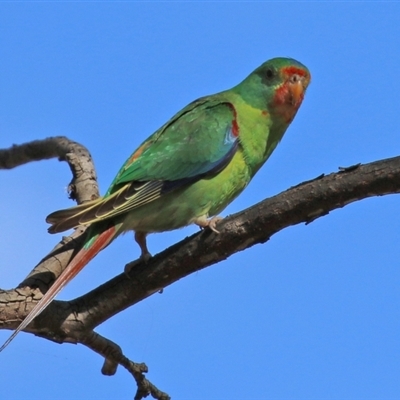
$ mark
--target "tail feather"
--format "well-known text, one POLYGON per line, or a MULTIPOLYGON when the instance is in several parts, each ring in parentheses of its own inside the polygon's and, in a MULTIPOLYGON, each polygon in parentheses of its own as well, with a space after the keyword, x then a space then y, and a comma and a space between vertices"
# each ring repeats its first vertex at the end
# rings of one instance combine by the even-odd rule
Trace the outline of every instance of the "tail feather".
POLYGON ((93 258, 113 240, 118 233, 120 224, 110 227, 99 234, 94 239, 90 239, 91 243, 89 246, 83 246, 73 259, 41 299, 34 307, 27 316, 9 338, 0 348, 0 352, 6 348, 19 332, 25 329, 33 320, 37 316, 45 309, 54 298, 83 268, 89 261, 93 258))
POLYGON ((124 185, 112 193, 105 196, 78 206, 54 212, 47 217, 45 220, 53 225, 47 230, 51 233, 62 232, 80 225, 88 225, 119 216, 155 200, 164 194, 179 187, 189 182, 185 179, 173 182, 173 185, 166 185, 166 182, 160 180, 143 182, 132 182, 124 185))
POLYGON ((46 221, 47 222, 53 225, 48 229, 49 233, 57 233, 62 232, 75 227, 81 224, 80 221, 81 216, 94 206, 100 202, 102 198, 98 198, 100 199, 93 200, 80 205, 65 209, 56 211, 52 213, 47 216, 46 221))

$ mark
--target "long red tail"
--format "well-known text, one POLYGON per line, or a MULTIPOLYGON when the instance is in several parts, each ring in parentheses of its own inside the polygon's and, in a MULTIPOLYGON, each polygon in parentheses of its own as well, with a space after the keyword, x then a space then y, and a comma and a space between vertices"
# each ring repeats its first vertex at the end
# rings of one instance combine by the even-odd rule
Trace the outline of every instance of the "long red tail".
POLYGON ((33 320, 37 316, 43 311, 60 291, 82 270, 84 266, 112 241, 113 238, 117 235, 119 226, 115 226, 113 225, 98 235, 89 246, 83 246, 81 250, 76 255, 38 303, 34 307, 27 316, 9 338, 0 348, 0 352, 6 348, 19 332, 25 329, 33 320))

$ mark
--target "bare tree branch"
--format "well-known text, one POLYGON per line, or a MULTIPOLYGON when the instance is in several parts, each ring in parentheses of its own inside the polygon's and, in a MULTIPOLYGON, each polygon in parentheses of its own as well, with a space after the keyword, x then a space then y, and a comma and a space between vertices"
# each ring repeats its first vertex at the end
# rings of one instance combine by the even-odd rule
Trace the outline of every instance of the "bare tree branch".
POLYGON ((98 334, 93 331, 85 335, 81 343, 105 358, 105 361, 101 372, 105 375, 114 375, 118 365, 121 365, 132 375, 136 382, 137 386, 137 390, 134 399, 136 400, 140 400, 146 397, 150 394, 153 398, 161 400, 169 400, 170 398, 167 394, 159 390, 158 388, 145 378, 144 373, 148 372, 147 366, 143 363, 135 363, 124 356, 120 346, 98 334))
POLYGON ((68 186, 68 191, 71 199, 76 200, 79 204, 99 197, 99 193, 96 174, 92 158, 86 147, 63 136, 58 136, 34 141, 19 145, 14 145, 7 149, 0 149, 0 169, 11 169, 29 162, 57 158, 61 161, 66 161, 69 165, 73 176, 72 180, 68 186))
MULTIPOLYGON (((89 151, 83 146, 64 137, 53 137, 20 145, 15 145, 8 149, 0 150, 0 169, 10 169, 29 162, 42 160, 57 157, 61 161, 67 161, 73 176, 72 180, 68 187, 70 198, 80 203, 92 200, 99 196, 97 180, 93 162, 89 151)), ((76 249, 81 246, 84 237, 85 227, 76 230, 71 236, 62 238, 61 242, 38 264, 17 288, 7 291, 0 290, 0 302, 6 305, 3 310, 0 305, 0 321, 3 321, 3 327, 10 323, 20 322, 26 315, 26 311, 34 302, 38 301, 68 264, 76 249)), ((76 328, 70 337, 65 335, 61 340, 57 335, 58 327, 51 322, 45 329, 51 333, 44 336, 53 341, 81 343, 106 358, 101 372, 105 375, 114 375, 119 364, 125 367, 135 379, 137 386, 135 400, 141 400, 150 394, 153 398, 161 400, 168 400, 169 396, 146 379, 144 375, 148 370, 146 365, 142 363, 135 363, 124 356, 120 347, 111 341, 92 331, 80 331, 76 328)), ((37 332, 38 336, 43 336, 43 332, 37 332)))
MULTIPOLYGON (((118 363, 122 365, 132 373, 138 385, 137 400, 150 393, 156 398, 167 398, 143 377, 143 373, 147 371, 143 364, 136 364, 127 359, 117 345, 93 332, 94 328, 117 313, 190 274, 227 258, 237 252, 266 241, 274 234, 287 227, 303 222, 307 224, 327 214, 331 211, 361 199, 400 192, 400 156, 363 165, 357 165, 347 168, 340 168, 339 172, 317 178, 303 183, 225 219, 218 224, 219 236, 207 229, 178 243, 152 258, 147 263, 135 264, 128 276, 122 273, 90 292, 69 302, 55 301, 30 325, 27 331, 57 342, 81 343, 105 357, 103 373, 114 374, 118 363)), ((0 291, 0 328, 15 328, 67 265, 74 251, 81 246, 83 229, 78 229, 69 238, 65 238, 45 257, 16 289, 8 291, 0 291)), ((0 165, 16 166, 39 158, 19 157, 29 161, 15 162, 7 161, 14 147, 8 150, 0 150, 0 165)), ((77 197, 86 190, 85 186, 76 186, 77 197)))

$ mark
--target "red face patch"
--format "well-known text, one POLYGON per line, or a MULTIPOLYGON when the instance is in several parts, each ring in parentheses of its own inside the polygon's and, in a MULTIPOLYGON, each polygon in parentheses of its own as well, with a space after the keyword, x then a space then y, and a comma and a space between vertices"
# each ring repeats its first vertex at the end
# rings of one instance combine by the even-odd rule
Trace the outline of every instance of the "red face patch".
POLYGON ((286 81, 280 86, 276 89, 273 101, 275 111, 280 114, 286 123, 290 123, 293 119, 304 97, 304 93, 297 94, 297 98, 294 97, 293 89, 290 85, 290 83, 286 81))
POLYGON ((294 66, 291 66, 282 68, 283 75, 290 76, 296 74, 303 77, 306 77, 308 74, 305 70, 294 66))

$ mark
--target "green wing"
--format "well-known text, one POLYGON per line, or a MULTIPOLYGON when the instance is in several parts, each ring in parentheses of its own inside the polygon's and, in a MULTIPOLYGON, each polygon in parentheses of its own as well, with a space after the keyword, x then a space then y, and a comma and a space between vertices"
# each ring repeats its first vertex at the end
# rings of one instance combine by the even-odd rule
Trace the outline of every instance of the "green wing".
POLYGON ((229 103, 216 100, 199 99, 189 105, 177 114, 143 143, 126 162, 117 175, 108 192, 111 193, 121 184, 132 181, 142 181, 159 180, 174 181, 206 173, 213 169, 234 147, 236 139, 232 131, 232 126, 235 116, 234 107, 229 103))
POLYGON ((54 225, 48 230, 53 233, 62 231, 81 224, 89 224, 120 215, 157 199, 164 194, 200 179, 204 176, 217 173, 227 165, 237 150, 238 144, 237 137, 238 133, 234 107, 231 103, 212 98, 202 98, 188 105, 145 141, 139 147, 125 163, 117 175, 104 197, 94 202, 69 209, 58 211, 48 216, 47 221, 54 225))

